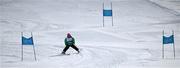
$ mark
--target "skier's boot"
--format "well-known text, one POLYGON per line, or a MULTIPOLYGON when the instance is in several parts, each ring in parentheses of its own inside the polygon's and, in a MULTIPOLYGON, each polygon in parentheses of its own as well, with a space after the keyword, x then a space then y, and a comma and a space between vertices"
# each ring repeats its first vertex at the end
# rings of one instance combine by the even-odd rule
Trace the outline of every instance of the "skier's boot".
POLYGON ((65 54, 64 50, 61 54, 65 54))
POLYGON ((80 53, 79 49, 78 52, 77 50, 78 54, 80 53))

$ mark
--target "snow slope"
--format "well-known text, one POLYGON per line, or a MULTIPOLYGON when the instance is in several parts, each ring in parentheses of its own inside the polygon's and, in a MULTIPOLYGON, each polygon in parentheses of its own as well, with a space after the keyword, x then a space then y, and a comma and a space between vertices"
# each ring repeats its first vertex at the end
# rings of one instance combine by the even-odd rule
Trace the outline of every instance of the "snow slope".
POLYGON ((157 5, 161 5, 161 6, 166 8, 170 10, 174 10, 171 12, 174 12, 174 14, 180 15, 179 12, 180 14, 180 8, 179 10, 180 7, 179 2, 180 4, 180 0, 150 0, 153 2, 159 4, 157 5))
MULTIPOLYGON (((0 36, 1 40, 0 44, 0 62, 1 68, 61 68, 132 68, 178 68, 180 63, 180 45, 180 28, 179 30, 180 22, 180 16, 171 12, 175 10, 168 10, 151 2, 148 0, 112 0, 113 6, 114 27, 108 26, 102 27, 102 4, 105 0, 0 0, 0 36), (66 52, 72 54, 68 56, 54 56, 60 53, 65 46, 63 42, 67 32, 72 33, 76 40, 76 45, 80 48, 81 52, 80 54, 75 54, 76 52, 71 48, 66 52), (24 46, 24 62, 21 61, 21 32, 25 32, 27 35, 29 32, 33 32, 34 38, 35 47, 37 55, 37 61, 34 61, 32 47, 30 46, 24 46), (171 30, 175 31, 176 58, 177 59, 173 59, 172 45, 165 46, 165 59, 161 59, 162 33, 163 29, 167 35, 171 35, 171 30)), ((109 23, 105 23, 106 25, 109 23)))

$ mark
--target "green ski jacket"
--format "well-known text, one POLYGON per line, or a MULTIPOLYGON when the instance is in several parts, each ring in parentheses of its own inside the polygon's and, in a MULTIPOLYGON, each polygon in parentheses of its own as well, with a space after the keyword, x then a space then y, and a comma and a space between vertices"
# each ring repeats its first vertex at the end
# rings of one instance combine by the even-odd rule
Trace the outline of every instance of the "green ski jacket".
POLYGON ((70 46, 75 44, 75 40, 72 36, 72 38, 65 38, 64 43, 65 41, 65 45, 69 45, 70 46))

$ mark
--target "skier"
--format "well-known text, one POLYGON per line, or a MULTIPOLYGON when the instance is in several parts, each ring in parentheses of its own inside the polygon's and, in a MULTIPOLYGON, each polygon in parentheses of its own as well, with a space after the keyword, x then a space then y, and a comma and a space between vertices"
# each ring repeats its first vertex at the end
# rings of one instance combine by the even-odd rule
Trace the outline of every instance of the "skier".
POLYGON ((64 41, 66 46, 65 47, 62 52, 61 54, 65 54, 65 53, 69 48, 70 47, 71 47, 77 51, 79 54, 80 51, 79 50, 75 45, 75 40, 71 35, 70 33, 67 33, 67 36, 64 41))

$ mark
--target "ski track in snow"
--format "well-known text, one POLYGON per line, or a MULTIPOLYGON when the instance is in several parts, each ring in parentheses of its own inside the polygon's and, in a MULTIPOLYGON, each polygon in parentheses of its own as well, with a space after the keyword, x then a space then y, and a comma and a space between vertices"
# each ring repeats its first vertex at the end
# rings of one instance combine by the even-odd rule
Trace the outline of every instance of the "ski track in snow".
MULTIPOLYGON (((31 0, 24 1, 18 0, 10 3, 0 3, 0 6, 4 6, 6 10, 4 11, 11 10, 13 11, 3 12, 7 14, 9 13, 13 13, 8 15, 2 15, 5 17, 0 17, 1 32, 0 39, 1 37, 0 44, 0 66, 3 68, 73 68, 120 68, 124 66, 128 66, 147 67, 157 63, 157 67, 159 65, 161 68, 161 63, 168 66, 168 63, 161 60, 161 42, 161 31, 167 27, 176 31, 176 42, 179 41, 180 35, 179 25, 180 18, 172 13, 171 14, 171 10, 164 9, 161 7, 153 4, 148 1, 140 0, 122 0, 118 2, 114 1, 113 4, 114 13, 116 13, 114 27, 106 26, 103 29, 99 20, 100 15, 95 11, 102 11, 100 10, 96 10, 101 8, 98 4, 103 4, 98 1, 97 3, 93 2, 87 3, 89 2, 84 1, 79 4, 78 2, 64 1, 65 3, 58 2, 54 3, 55 0, 51 1, 43 2, 38 6, 39 1, 33 5, 37 5, 37 7, 31 6, 31 0), (24 62, 21 61, 21 36, 20 32, 33 32, 35 43, 36 50, 37 54, 37 61, 34 61, 33 54, 31 45, 24 48, 24 62), (76 51, 71 48, 66 52, 71 55, 59 56, 54 56, 60 54, 64 46, 63 40, 67 32, 71 32, 73 36, 77 39, 77 45, 80 49, 81 53, 76 55, 76 51), (37 8, 42 6, 49 7, 50 14, 45 8, 37 9, 37 8), (63 21, 64 17, 68 19, 70 15, 72 15, 72 20, 63 21), (68 8, 75 8, 73 13, 71 9, 65 9, 68 8), (32 12, 24 11, 28 9, 33 11, 32 12), (88 10, 87 5, 92 5, 88 10), (16 3, 25 6, 14 5, 16 3), (148 12, 151 9, 157 11, 148 12), (61 9, 62 15, 58 13, 61 9), (30 16, 25 17, 28 12, 30 16), (65 6, 65 8, 61 7, 59 10, 60 6, 65 6), (78 23, 73 25, 72 22, 78 23), (72 5, 68 5, 69 3, 73 3, 72 5), (15 10, 10 8, 18 8, 15 10), (58 9, 54 11, 50 9, 58 9), (41 17, 36 17, 36 14, 38 15, 41 17), (142 3, 145 3, 142 7, 142 3), (76 8, 79 9, 81 10, 76 10, 76 8), (55 18, 56 16, 60 18, 55 18), (79 18, 82 20, 77 20, 79 18), (92 8, 97 7, 96 9, 92 8), (22 13, 22 18, 21 15, 21 11, 22 13), (51 4, 47 2, 53 3, 51 4), (84 16, 87 14, 88 16, 84 16)), ((178 66, 179 60, 174 63, 174 66, 178 66)), ((170 51, 172 50, 167 50, 168 52, 167 56, 171 56, 170 51)), ((177 47, 177 53, 180 53, 179 46, 177 47)), ((180 58, 180 54, 177 54, 177 59, 180 58)), ((32 0, 32 3, 37 2, 34 0, 32 0)), ((180 44, 179 42, 175 44, 180 44)))
MULTIPOLYGON (((90 46, 84 46, 79 49, 81 49, 81 53, 79 54, 75 54, 76 52, 71 49, 66 53, 70 53, 71 55, 64 56, 60 56, 52 57, 51 56, 58 54, 60 54, 60 52, 55 54, 51 54, 54 52, 50 52, 58 49, 57 48, 57 47, 52 48, 47 50, 48 49, 44 50, 47 52, 43 55, 39 54, 38 56, 37 54, 38 61, 37 62, 39 63, 30 63, 34 61, 29 61, 30 65, 29 63, 28 66, 33 67, 31 68, 38 67, 45 67, 50 68, 54 66, 57 66, 55 63, 58 63, 58 66, 62 67, 65 68, 69 68, 73 67, 84 68, 82 67, 90 68, 95 65, 96 65, 97 68, 101 68, 110 67, 117 64, 118 65, 124 63, 128 63, 129 65, 129 62, 134 63, 139 63, 141 67, 142 63, 147 62, 146 60, 150 60, 151 54, 147 51, 149 50, 143 49, 136 49, 126 48, 112 47, 114 48, 104 46, 98 47, 93 47, 92 45, 90 46), (46 64, 48 61, 48 66, 42 64, 44 64, 46 64), (38 58, 39 57, 43 57, 44 55, 44 58, 38 58), (83 65, 86 64, 86 66, 83 65), (67 60, 62 60, 65 59, 67 60), (105 60, 107 61, 104 61, 105 60), (64 64, 65 63, 67 64, 64 64)), ((28 64, 24 64, 20 61, 6 61, 2 63, 8 63, 6 64, 12 63, 16 65, 23 64, 22 67, 27 66, 27 65, 28 64)), ((20 59, 21 58, 17 55, 0 55, 2 56, 6 56, 7 59, 12 59, 12 58, 16 59, 20 59)), ((25 54, 28 54, 28 52, 25 52, 25 54)), ((26 62, 28 61, 23 61, 26 62)), ((30 52, 29 54, 31 54, 30 52)))

